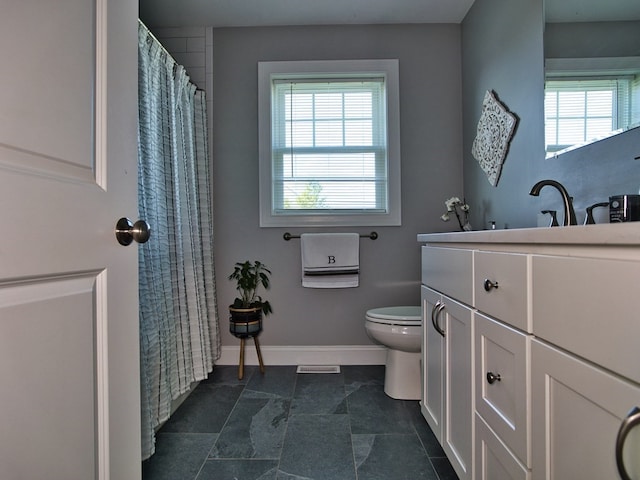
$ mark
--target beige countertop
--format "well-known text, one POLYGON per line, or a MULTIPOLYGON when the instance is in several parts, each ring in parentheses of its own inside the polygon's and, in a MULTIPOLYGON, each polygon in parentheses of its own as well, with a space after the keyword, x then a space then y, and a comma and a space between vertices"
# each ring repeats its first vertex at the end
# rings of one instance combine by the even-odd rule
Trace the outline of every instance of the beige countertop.
POLYGON ((599 245, 640 246, 640 222, 560 227, 549 227, 461 232, 418 234, 417 238, 418 242, 430 244, 444 243, 453 244, 475 243, 480 244, 486 243, 497 244, 535 244, 558 245, 599 245))

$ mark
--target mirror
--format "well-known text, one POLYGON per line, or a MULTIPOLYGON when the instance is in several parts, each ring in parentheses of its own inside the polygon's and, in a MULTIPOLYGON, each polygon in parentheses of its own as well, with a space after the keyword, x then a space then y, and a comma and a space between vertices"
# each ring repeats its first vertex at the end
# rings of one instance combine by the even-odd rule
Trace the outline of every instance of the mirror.
POLYGON ((634 105, 640 105, 640 0, 545 0, 545 31, 544 35, 545 67, 545 143, 548 157, 555 157, 562 153, 640 126, 640 108, 634 105))

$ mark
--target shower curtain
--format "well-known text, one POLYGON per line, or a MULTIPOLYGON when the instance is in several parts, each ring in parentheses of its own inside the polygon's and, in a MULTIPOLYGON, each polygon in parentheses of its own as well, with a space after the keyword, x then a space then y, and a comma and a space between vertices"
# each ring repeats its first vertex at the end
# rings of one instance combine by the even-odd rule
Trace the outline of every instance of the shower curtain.
POLYGON ((213 233, 210 176, 207 143, 205 94, 190 82, 184 68, 179 66, 143 24, 139 21, 139 73, 138 199, 140 214, 151 226, 152 234, 149 242, 139 245, 139 276, 142 440, 142 458, 146 459, 155 452, 155 428, 169 418, 172 401, 188 390, 193 382, 206 378, 220 354, 220 344, 213 263, 213 233))

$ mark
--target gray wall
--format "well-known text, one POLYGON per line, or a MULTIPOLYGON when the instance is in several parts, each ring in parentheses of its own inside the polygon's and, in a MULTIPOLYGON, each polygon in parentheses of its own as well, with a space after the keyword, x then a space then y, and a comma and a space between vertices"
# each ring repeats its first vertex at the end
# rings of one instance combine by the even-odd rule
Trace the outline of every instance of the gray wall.
POLYGON ((376 306, 419 303, 419 248, 415 234, 455 230, 455 224, 440 222, 444 200, 454 195, 466 197, 471 206, 471 221, 475 229, 486 228, 493 219, 499 228, 534 227, 538 211, 545 208, 561 209, 558 193, 544 188, 539 199, 528 195, 531 185, 543 178, 554 178, 565 184, 574 198, 580 221, 585 207, 616 193, 636 193, 640 187, 640 162, 632 160, 640 153, 640 129, 563 155, 560 159, 544 159, 543 100, 543 0, 481 0, 473 6, 462 25, 411 25, 213 29, 213 54, 207 53, 207 61, 213 58, 213 93, 207 88, 212 107, 212 131, 216 269, 219 301, 225 345, 237 345, 237 340, 226 333, 226 307, 236 296, 231 283, 225 279, 236 261, 259 258, 273 269, 273 286, 268 296, 276 311, 267 320, 261 339, 264 345, 345 345, 370 344, 363 327, 363 312, 376 306), (353 229, 361 233, 378 230, 379 240, 361 240, 361 286, 354 290, 313 290, 301 288, 299 240, 285 242, 281 236, 286 229, 258 227, 257 61, 278 60, 349 59, 359 58, 400 58, 403 226, 353 229), (492 90, 520 120, 497 187, 492 187, 470 152, 485 91, 492 90))
POLYGON ((635 56, 640 55, 640 21, 618 21, 616 22, 585 22, 563 23, 546 23, 544 35, 544 49, 546 58, 616 57, 635 56))
POLYGON ((464 182, 466 195, 474 214, 473 225, 475 229, 486 229, 489 221, 496 221, 497 228, 514 228, 535 225, 535 205, 528 193, 536 178, 537 163, 543 158, 544 142, 542 93, 544 88, 542 37, 543 33, 543 17, 542 0, 522 0, 505 2, 501 0, 482 0, 475 2, 462 24, 464 125, 464 182), (493 90, 501 102, 519 118, 497 187, 492 187, 479 165, 470 153, 481 112, 483 98, 486 90, 493 90))
MULTIPOLYGON (((583 221, 586 207, 595 203, 608 200, 609 195, 624 193, 637 193, 640 187, 640 162, 633 159, 640 154, 640 129, 636 129, 606 140, 561 155, 557 158, 545 159, 543 101, 544 91, 543 0, 520 0, 516 2, 506 2, 498 0, 482 0, 475 3, 462 24, 464 144, 464 182, 466 195, 471 206, 484 221, 495 220, 499 229, 506 225, 510 228, 536 226, 538 212, 543 209, 555 209, 562 212, 560 197, 553 189, 544 188, 539 198, 529 196, 528 192, 534 183, 545 178, 552 178, 564 184, 573 197, 579 224, 583 221), (494 90, 507 107, 519 117, 519 124, 504 164, 502 176, 496 188, 492 187, 470 152, 485 90, 494 90)), ((553 44, 547 48, 555 55, 562 56, 558 53, 562 36, 560 30, 553 27, 553 44)), ((476 222, 473 227, 486 228, 487 223, 476 222)), ((578 55, 577 45, 573 45, 572 55, 578 55)))
MULTIPOLYGON (((212 127, 216 273, 220 311, 222 318, 235 295, 232 284, 226 279, 236 261, 259 259, 273 269, 273 285, 267 296, 274 308, 274 315, 267 317, 261 339, 262 345, 370 345, 364 326, 364 314, 367 309, 385 305, 420 304, 420 250, 415 236, 419 233, 451 230, 454 225, 438 220, 445 209, 443 201, 453 195, 462 195, 462 132, 460 25, 385 25, 379 26, 237 28, 213 29, 213 118, 212 127), (379 240, 361 239, 361 267, 360 288, 331 290, 301 288, 299 240, 283 241, 284 231, 300 234, 301 229, 259 228, 258 197, 257 61, 336 59, 364 59, 368 58, 398 58, 400 67, 402 183, 402 226, 343 229, 308 229, 304 231, 355 231, 366 234, 375 229, 379 234, 379 240)), ((226 333, 226 321, 222 321, 225 330, 224 345, 237 345, 237 340, 226 333)))

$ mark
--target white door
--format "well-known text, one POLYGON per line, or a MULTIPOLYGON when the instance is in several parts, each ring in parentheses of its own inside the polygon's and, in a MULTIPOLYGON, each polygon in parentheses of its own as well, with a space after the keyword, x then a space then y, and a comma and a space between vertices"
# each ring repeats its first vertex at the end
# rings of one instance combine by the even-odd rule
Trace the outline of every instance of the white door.
POLYGON ((140 479, 139 361, 137 283, 137 248, 119 246, 113 234, 118 217, 136 218, 137 6, 136 0, 2 0, 0 20, 0 321, 0 477, 4 480, 140 479))

